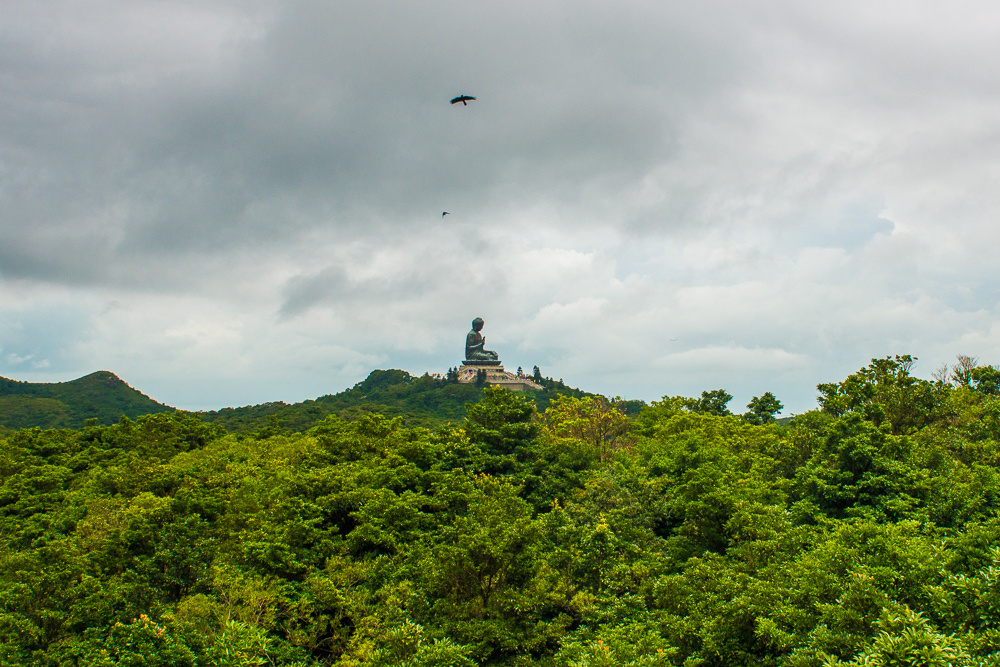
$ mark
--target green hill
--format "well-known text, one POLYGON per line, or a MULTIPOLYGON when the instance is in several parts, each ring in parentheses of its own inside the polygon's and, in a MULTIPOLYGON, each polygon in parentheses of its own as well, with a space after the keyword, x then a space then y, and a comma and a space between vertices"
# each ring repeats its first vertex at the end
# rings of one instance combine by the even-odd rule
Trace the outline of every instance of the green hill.
POLYGON ((465 415, 465 404, 479 400, 482 390, 470 384, 451 383, 427 375, 415 377, 402 370, 373 370, 365 380, 342 392, 291 404, 280 401, 196 413, 205 421, 224 426, 229 432, 246 432, 277 427, 288 430, 300 432, 312 427, 331 413, 351 421, 370 413, 380 413, 390 417, 401 417, 405 425, 430 427, 450 421, 461 421, 465 415))
MULTIPOLYGON (((404 426, 430 428, 463 421, 466 415, 466 404, 476 402, 481 398, 483 389, 472 384, 463 384, 428 375, 413 376, 402 369, 373 370, 366 379, 341 392, 291 404, 279 401, 195 413, 204 421, 224 427, 227 431, 241 433, 304 432, 332 414, 351 422, 372 413, 399 418, 404 426)), ((0 378, 0 432, 25 428, 81 428, 94 418, 101 425, 114 424, 123 415, 133 419, 146 414, 174 411, 171 407, 159 403, 129 386, 110 371, 99 371, 70 382, 58 383, 33 383, 0 378)), ((578 397, 594 395, 587 392, 566 386, 561 380, 546 378, 541 381, 543 390, 525 393, 542 413, 556 396, 567 395, 578 397)), ((642 406, 642 401, 627 401, 618 405, 633 417, 642 406)))
MULTIPOLYGON (((767 411, 725 415, 723 389, 653 402, 634 421, 588 397, 557 401, 541 420, 532 401, 547 395, 484 388, 462 422, 430 431, 373 413, 349 421, 332 414, 304 433, 232 433, 182 410, 80 429, 25 429, 0 437, 0 665, 12 667, 199 667, 209 665, 282 665, 288 667, 810 667, 915 666, 996 667, 1000 660, 1000 369, 966 364, 946 380, 925 381, 910 375, 911 356, 878 359, 841 381, 819 384, 819 406, 783 425, 754 423, 767 411)), ((450 384, 380 370, 350 390, 309 404, 357 406, 367 401, 443 401, 450 384)))
MULTIPOLYGON (((203 420, 223 426, 230 432, 243 432, 279 429, 302 432, 316 425, 326 416, 332 414, 351 421, 372 413, 401 418, 402 424, 409 427, 421 426, 430 428, 450 422, 460 422, 466 417, 466 404, 480 400, 483 390, 473 384, 462 384, 426 375, 415 377, 402 369, 373 370, 365 380, 344 391, 293 404, 277 402, 197 413, 203 420)), ((558 394, 578 397, 594 395, 568 386, 561 381, 548 378, 541 381, 544 389, 523 394, 533 401, 540 412, 544 411, 558 394)), ((626 401, 621 405, 629 415, 637 414, 643 403, 639 401, 626 401)))
POLYGON ((72 381, 59 383, 33 383, 0 378, 0 426, 4 429, 39 428, 80 428, 94 418, 99 425, 116 423, 123 415, 133 419, 142 415, 161 412, 171 412, 175 409, 159 403, 131 387, 110 371, 98 371, 72 381))

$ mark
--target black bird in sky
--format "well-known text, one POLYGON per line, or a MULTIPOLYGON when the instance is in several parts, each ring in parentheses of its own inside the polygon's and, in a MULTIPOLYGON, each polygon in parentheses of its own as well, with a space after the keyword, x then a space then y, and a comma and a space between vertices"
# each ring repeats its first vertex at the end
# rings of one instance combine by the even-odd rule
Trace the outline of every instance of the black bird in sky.
POLYGON ((451 100, 451 104, 453 105, 460 102, 465 106, 467 106, 467 101, 476 100, 476 97, 468 95, 463 94, 451 100))
POLYGON ((445 216, 450 214, 449 212, 445 211, 443 212, 442 213, 442 219, 445 216))

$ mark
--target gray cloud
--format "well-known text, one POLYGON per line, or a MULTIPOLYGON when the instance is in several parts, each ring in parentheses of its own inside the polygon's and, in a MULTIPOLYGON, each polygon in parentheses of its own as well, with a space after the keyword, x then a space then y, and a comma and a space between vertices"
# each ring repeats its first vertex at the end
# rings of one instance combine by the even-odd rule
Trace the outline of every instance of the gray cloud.
POLYGON ((812 406, 816 381, 835 379, 877 355, 914 352, 932 368, 962 352, 1000 362, 995 261, 1000 93, 1000 66, 992 56, 1000 28, 1000 12, 986 2, 805 5, 789 1, 759 7, 719 0, 687 6, 639 1, 474 4, 251 2, 132 3, 0 3, 0 341, 10 374, 52 379, 105 367, 176 405, 215 407, 240 401, 307 398, 351 385, 375 364, 441 370, 453 363, 470 318, 480 314, 509 365, 540 363, 546 372, 598 391, 647 398, 726 385, 742 401, 770 389, 798 412, 812 406), (480 98, 466 108, 447 104, 459 92, 480 98))

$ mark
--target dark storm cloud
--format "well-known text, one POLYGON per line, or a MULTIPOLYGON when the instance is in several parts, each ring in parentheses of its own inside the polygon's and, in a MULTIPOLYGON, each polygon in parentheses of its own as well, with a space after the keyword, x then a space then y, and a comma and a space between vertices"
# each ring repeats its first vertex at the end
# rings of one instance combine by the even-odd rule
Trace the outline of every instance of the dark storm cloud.
POLYGON ((346 248, 334 246, 330 250, 333 262, 327 257, 322 268, 301 270, 282 285, 279 317, 286 321, 302 315, 316 307, 323 306, 345 321, 375 317, 381 312, 423 310, 432 317, 460 311, 477 303, 504 301, 510 290, 510 281, 505 270, 510 250, 492 241, 467 225, 426 226, 419 243, 409 236, 381 236, 346 248))
POLYGON ((284 291, 285 298, 279 313, 282 318, 293 317, 320 303, 330 304, 334 309, 366 307, 370 304, 379 304, 382 308, 397 302, 405 302, 426 292, 433 286, 441 282, 438 274, 431 276, 409 269, 402 275, 376 276, 351 279, 343 269, 334 266, 315 275, 299 277, 289 282, 284 291))
MULTIPOLYGON (((913 61, 900 38, 847 24, 841 14, 779 4, 758 13, 726 3, 702 3, 696 8, 630 1, 612 11, 600 3, 442 3, 433 10, 406 2, 147 5, 108 2, 103 12, 59 2, 42 11, 11 2, 3 44, 0 168, 3 188, 0 275, 84 282, 117 281, 114 264, 142 265, 148 255, 177 255, 268 244, 279 247, 314 228, 335 229, 350 239, 375 227, 404 227, 434 211, 460 205, 470 210, 559 201, 568 206, 598 206, 638 183, 657 166, 677 160, 693 117, 736 112, 747 84, 791 80, 833 91, 865 72, 874 90, 891 77, 898 93, 910 78, 948 82, 955 71, 971 71, 976 49, 952 58, 940 40, 929 45, 941 58, 913 61), (446 100, 459 92, 475 93, 480 99, 468 108, 450 108, 446 100), (796 59, 804 50, 816 70, 796 71, 796 59), (868 58, 880 58, 889 69, 865 67, 868 58), (789 54, 783 65, 770 59, 789 54)), ((634 229, 644 234, 718 215, 705 189, 715 189, 714 176, 692 174, 687 183, 670 184, 670 208, 634 211, 634 229)), ((916 40, 926 27, 875 9, 863 12, 876 26, 900 28, 916 40)), ((753 160, 732 165, 733 177, 753 184, 753 160)), ((787 188, 772 192, 775 199, 801 196, 787 188)))
MULTIPOLYGON (((151 378, 215 377, 224 368, 235 386, 257 377, 350 385, 374 364, 421 358, 448 365, 472 315, 487 317, 492 343, 530 351, 568 380, 600 390, 655 398, 666 378, 728 386, 766 373, 810 396, 818 368, 831 379, 884 352, 1000 354, 993 294, 995 227, 1000 70, 994 57, 1000 14, 988 3, 769 3, 549 2, 156 2, 0 2, 0 344, 14 345, 19 326, 76 329, 86 366, 136 368, 151 378), (83 321, 59 319, 63 299, 91 309, 83 321), (466 107, 447 103, 462 92, 479 98, 466 107)), ((60 358, 66 341, 41 337, 39 349, 7 351, 13 364, 60 358)))
POLYGON ((684 100, 722 82, 734 56, 712 39, 708 18, 676 28, 671 16, 636 3, 633 17, 608 19, 599 5, 478 7, 450 2, 432 12, 408 3, 348 4, 287 3, 254 13, 241 4, 178 5, 164 18, 165 7, 107 3, 105 13, 59 3, 48 11, 13 11, 4 42, 2 109, 3 245, 0 274, 63 281, 113 280, 112 264, 142 262, 145 255, 283 242, 318 224, 353 232, 373 224, 403 223, 454 202, 483 206, 561 196, 572 199, 586 183, 611 191, 641 176, 677 140, 670 120, 684 100), (448 108, 448 97, 469 90, 481 99, 470 108, 448 108))

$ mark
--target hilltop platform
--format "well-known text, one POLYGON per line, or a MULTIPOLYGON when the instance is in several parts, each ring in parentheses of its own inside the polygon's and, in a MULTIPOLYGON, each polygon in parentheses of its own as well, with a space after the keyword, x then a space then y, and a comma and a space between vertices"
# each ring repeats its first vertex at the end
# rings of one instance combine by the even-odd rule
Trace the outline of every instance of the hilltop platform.
POLYGON ((488 365, 471 365, 467 360, 458 368, 458 383, 474 383, 479 370, 485 370, 487 385, 503 387, 513 391, 540 390, 544 388, 526 376, 519 376, 513 373, 506 372, 500 363, 488 365))

